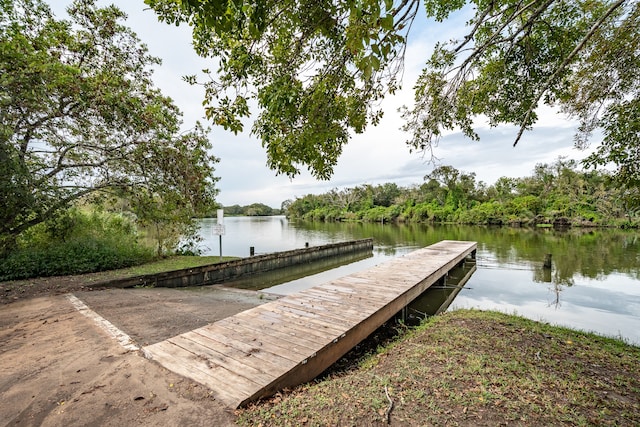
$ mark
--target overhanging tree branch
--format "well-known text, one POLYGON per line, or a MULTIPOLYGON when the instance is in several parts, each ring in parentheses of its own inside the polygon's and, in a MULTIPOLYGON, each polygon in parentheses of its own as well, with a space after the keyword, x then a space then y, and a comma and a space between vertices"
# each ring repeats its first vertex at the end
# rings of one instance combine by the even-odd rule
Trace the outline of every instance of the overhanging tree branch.
POLYGON ((589 40, 600 27, 609 17, 613 12, 624 4, 626 0, 618 0, 610 6, 604 14, 597 20, 570 54, 565 57, 561 64, 557 67, 552 75, 548 77, 544 83, 528 109, 527 110, 513 145, 515 147, 521 138, 527 127, 527 124, 533 112, 537 107, 540 100, 544 94, 549 88, 553 82, 560 74, 571 62, 575 57, 584 47, 589 40))

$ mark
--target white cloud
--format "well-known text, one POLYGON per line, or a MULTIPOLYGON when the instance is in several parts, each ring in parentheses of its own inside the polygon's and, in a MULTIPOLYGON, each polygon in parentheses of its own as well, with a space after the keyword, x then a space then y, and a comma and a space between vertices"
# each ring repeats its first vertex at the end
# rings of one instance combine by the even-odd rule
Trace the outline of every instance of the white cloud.
MULTIPOLYGON (((364 134, 355 135, 344 150, 330 182, 316 181, 306 172, 292 180, 284 176, 278 176, 266 167, 266 155, 259 141, 245 133, 237 136, 216 127, 211 134, 214 154, 221 159, 216 168, 221 192, 218 198, 223 205, 244 204, 259 202, 278 208, 282 201, 310 193, 321 193, 336 187, 351 187, 366 183, 375 184, 393 181, 401 185, 419 184, 432 167, 418 153, 410 154, 405 142, 408 136, 401 131, 402 121, 397 110, 401 105, 411 105, 413 98, 412 88, 428 55, 436 41, 459 37, 470 12, 464 11, 457 14, 445 24, 426 23, 423 18, 418 18, 412 30, 412 39, 406 54, 403 88, 395 95, 384 100, 382 104, 385 115, 379 126, 369 128, 364 134)), ((511 147, 517 131, 513 128, 480 129, 481 142, 473 142, 464 139, 459 132, 453 132, 442 139, 435 152, 442 164, 448 164, 467 172, 476 172, 477 179, 491 183, 501 176, 522 176, 530 173, 536 163, 551 163, 560 155, 581 159, 585 154, 573 149, 572 139, 574 124, 551 109, 539 110, 540 120, 534 131, 525 134, 516 148, 511 147)), ((153 11, 147 9, 142 0, 112 0, 97 2, 101 5, 115 4, 129 15, 126 25, 132 28, 149 48, 152 55, 162 58, 163 64, 154 72, 154 80, 163 93, 173 98, 184 114, 185 127, 189 128, 204 116, 202 88, 189 86, 181 76, 198 73, 202 68, 214 68, 214 60, 197 57, 191 46, 191 33, 188 27, 177 27, 158 22, 153 11)), ((56 0, 52 7, 59 17, 71 1, 56 0)))

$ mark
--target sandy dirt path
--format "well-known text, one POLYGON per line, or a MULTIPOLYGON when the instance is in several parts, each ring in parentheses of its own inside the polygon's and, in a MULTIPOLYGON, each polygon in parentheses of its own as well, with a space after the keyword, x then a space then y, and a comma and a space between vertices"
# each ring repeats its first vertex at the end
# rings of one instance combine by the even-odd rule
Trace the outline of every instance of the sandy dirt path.
MULTIPOLYGON (((65 295, 28 299, 0 307, 0 425, 23 426, 90 426, 157 425, 221 426, 234 425, 234 416, 211 396, 207 388, 170 372, 154 362, 144 358, 140 351, 128 351, 92 320, 79 312, 65 295)), ((233 314, 265 301, 249 295, 234 297, 232 293, 219 293, 217 297, 174 293, 169 290, 111 290, 76 294, 82 300, 92 300, 87 305, 132 336, 142 345, 172 336, 176 331, 233 314), (200 299, 201 305, 189 303, 200 299)))

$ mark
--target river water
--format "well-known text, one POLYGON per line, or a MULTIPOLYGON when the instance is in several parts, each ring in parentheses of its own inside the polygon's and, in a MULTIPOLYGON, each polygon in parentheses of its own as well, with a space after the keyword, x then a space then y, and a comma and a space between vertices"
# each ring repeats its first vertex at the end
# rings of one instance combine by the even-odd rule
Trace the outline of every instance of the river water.
MULTIPOLYGON (((249 248, 254 246, 256 254, 281 251, 336 242, 371 237, 375 238, 373 256, 347 258, 305 271, 295 269, 237 283, 240 288, 267 289, 271 292, 286 294, 364 269, 394 257, 445 239, 478 241, 477 269, 463 290, 458 294, 450 308, 473 308, 497 310, 555 324, 620 338, 640 346, 640 232, 606 229, 572 229, 566 230, 446 225, 331 223, 292 222, 281 216, 268 217, 225 217, 225 234, 222 238, 222 254, 226 256, 249 256, 249 248), (546 254, 552 254, 552 269, 542 268, 546 254)), ((204 219, 201 224, 204 254, 219 255, 219 239, 211 231, 217 219, 204 219)))

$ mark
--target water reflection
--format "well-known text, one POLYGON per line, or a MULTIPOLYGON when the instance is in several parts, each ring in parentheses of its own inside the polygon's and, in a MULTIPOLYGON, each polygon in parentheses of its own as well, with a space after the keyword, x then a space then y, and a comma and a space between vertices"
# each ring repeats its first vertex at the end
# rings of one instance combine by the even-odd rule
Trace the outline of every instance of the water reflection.
MULTIPOLYGON (((445 239, 478 241, 477 271, 470 280, 468 289, 463 289, 453 303, 453 307, 471 307, 500 310, 579 329, 590 330, 606 335, 621 336, 634 343, 640 344, 640 233, 633 231, 602 229, 571 229, 564 231, 545 229, 490 227, 377 224, 347 223, 318 223, 290 222, 282 217, 259 218, 226 218, 225 255, 247 256, 249 246, 255 246, 257 252, 272 252, 304 247, 305 242, 315 245, 370 237, 374 237, 374 253, 372 258, 339 267, 338 274, 345 275, 394 257, 445 239), (545 254, 552 254, 552 268, 546 271, 543 266, 545 254)), ((217 245, 209 234, 207 246, 212 247, 211 254, 217 255, 217 245)), ((315 280, 311 275, 296 280, 309 282, 315 280)), ((329 281, 325 276, 316 280, 329 281)))
POLYGON ((464 264, 450 271, 445 279, 433 285, 429 288, 421 295, 409 304, 406 310, 405 321, 410 325, 416 325, 426 317, 436 315, 446 311, 477 269, 474 260, 465 260, 464 264))
MULTIPOLYGON (((237 280, 225 282, 225 286, 243 289, 254 290, 261 290, 269 288, 270 293, 283 295, 297 291, 312 286, 290 286, 309 277, 317 277, 328 271, 333 271, 340 270, 340 267, 350 265, 368 260, 374 257, 372 251, 364 251, 356 253, 327 258, 304 264, 293 265, 285 268, 244 277, 237 280), (288 287, 277 286, 285 283, 288 287)), ((321 280, 314 279, 314 283, 321 280)), ((341 277, 345 274, 343 274, 337 277, 341 277)))

